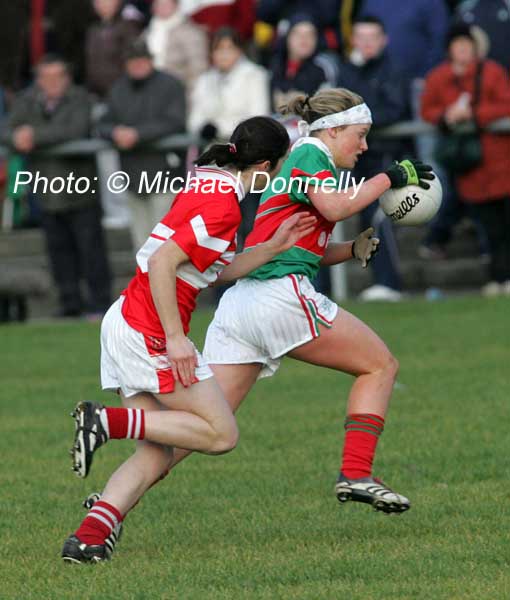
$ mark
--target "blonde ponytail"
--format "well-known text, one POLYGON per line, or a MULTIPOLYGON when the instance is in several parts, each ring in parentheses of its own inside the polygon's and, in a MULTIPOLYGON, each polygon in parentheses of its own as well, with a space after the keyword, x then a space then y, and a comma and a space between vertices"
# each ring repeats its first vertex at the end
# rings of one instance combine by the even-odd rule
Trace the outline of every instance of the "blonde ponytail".
POLYGON ((294 97, 285 105, 278 109, 284 114, 293 114, 298 116, 308 123, 312 123, 315 120, 328 115, 344 111, 358 105, 363 104, 363 98, 357 94, 345 88, 334 88, 320 91, 312 96, 308 96, 301 94, 294 97))

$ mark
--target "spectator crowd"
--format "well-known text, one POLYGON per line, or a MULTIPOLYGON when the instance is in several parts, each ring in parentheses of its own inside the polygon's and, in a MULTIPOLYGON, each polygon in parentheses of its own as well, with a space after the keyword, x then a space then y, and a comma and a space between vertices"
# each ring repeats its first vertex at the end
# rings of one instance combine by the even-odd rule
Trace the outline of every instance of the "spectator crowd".
MULTIPOLYGON (((480 254, 487 257, 487 281, 482 290, 485 295, 510 294, 510 133, 492 133, 485 128, 494 121, 510 116, 510 2, 506 0, 412 0, 397 4, 388 0, 80 0, 18 0, 3 7, 0 28, 0 95, 1 143, 11 151, 2 164, 4 196, 9 196, 10 180, 17 169, 26 168, 50 178, 69 174, 93 178, 98 170, 112 170, 116 160, 132 180, 124 198, 130 210, 133 246, 137 249, 173 200, 171 193, 137 193, 141 173, 182 176, 191 163, 193 150, 159 151, 152 143, 171 134, 190 133, 205 142, 227 139, 237 122, 254 115, 273 114, 296 93, 313 94, 322 87, 346 87, 361 95, 372 110, 375 130, 405 120, 423 120, 437 126, 438 135, 422 134, 411 140, 369 139, 369 148, 355 168, 355 178, 370 177, 404 154, 414 154, 433 165, 443 184, 444 200, 440 212, 425 233, 418 255, 425 260, 445 260, 456 225, 467 216, 476 232, 480 254), (118 150, 117 158, 71 155, 57 158, 39 151, 57 143, 91 137, 107 140, 118 150), (475 124, 469 133, 459 133, 459 124, 475 124)), ((101 221, 106 200, 99 195, 48 191, 33 194, 27 189, 25 221, 38 224, 44 231, 52 274, 59 293, 59 315, 101 315, 109 305, 111 278, 101 221), (82 297, 81 279, 87 283, 87 298, 82 297)), ((359 228, 374 226, 382 241, 381 250, 371 265, 373 284, 360 295, 364 300, 399 300, 403 293, 396 238, 391 224, 375 203, 361 213, 359 228)), ((255 195, 243 203, 249 230, 258 199, 255 195)), ((293 139, 297 137, 296 119, 281 117, 293 139)), ((321 274, 319 285, 324 289, 329 286, 327 270, 321 274)))

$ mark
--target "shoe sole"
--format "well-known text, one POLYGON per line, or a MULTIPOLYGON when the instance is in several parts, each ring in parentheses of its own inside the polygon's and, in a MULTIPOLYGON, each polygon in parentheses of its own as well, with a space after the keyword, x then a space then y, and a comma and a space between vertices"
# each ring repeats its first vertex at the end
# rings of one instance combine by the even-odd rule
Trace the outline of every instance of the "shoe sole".
POLYGON ((410 504, 401 504, 394 502, 384 500, 362 492, 358 490, 345 489, 340 492, 336 492, 336 496, 339 502, 342 504, 349 501, 358 502, 369 504, 377 511, 387 514, 401 514, 410 509, 410 504))
POLYGON ((68 556, 63 556, 62 558, 65 563, 72 564, 96 564, 104 562, 106 562, 107 561, 98 557, 93 557, 89 560, 81 560, 68 556))
POLYGON ((87 464, 87 453, 84 438, 84 426, 86 410, 85 402, 79 402, 71 414, 75 422, 75 436, 73 446, 70 451, 73 461, 72 469, 79 478, 86 478, 88 474, 90 465, 87 464))
POLYGON ((65 556, 62 557, 62 558, 64 562, 72 564, 82 564, 82 562, 81 561, 71 557, 65 556))

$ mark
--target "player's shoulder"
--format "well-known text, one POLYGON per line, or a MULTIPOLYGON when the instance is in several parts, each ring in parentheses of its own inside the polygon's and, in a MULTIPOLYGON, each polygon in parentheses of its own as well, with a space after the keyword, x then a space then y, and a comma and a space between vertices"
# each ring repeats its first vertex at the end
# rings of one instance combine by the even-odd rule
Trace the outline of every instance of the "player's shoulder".
POLYGON ((329 161, 329 158, 326 150, 316 143, 312 142, 313 138, 309 141, 298 141, 293 147, 288 158, 295 162, 304 160, 308 160, 316 162, 323 162, 328 165, 329 161))
POLYGON ((321 171, 328 171, 334 174, 335 170, 331 156, 327 148, 321 143, 317 143, 314 138, 308 138, 312 141, 305 141, 296 143, 291 151, 288 160, 288 166, 291 173, 296 169, 312 174, 321 171))
POLYGON ((237 196, 233 188, 218 189, 217 187, 212 187, 207 190, 199 187, 182 191, 176 198, 172 207, 167 215, 168 221, 177 221, 184 222, 189 221, 198 215, 206 222, 211 221, 217 222, 222 221, 228 224, 240 222, 241 218, 241 213, 237 196))

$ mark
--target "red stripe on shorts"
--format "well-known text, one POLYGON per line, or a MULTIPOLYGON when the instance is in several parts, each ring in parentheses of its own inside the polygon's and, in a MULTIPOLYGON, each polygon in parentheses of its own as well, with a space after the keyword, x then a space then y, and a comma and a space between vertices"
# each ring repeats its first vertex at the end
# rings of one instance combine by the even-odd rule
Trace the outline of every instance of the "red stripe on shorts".
MULTIPOLYGON (((173 393, 175 386, 175 380, 172 369, 169 367, 158 369, 154 367, 154 370, 157 376, 159 385, 159 393, 173 393)), ((144 335, 144 339, 147 351, 150 357, 162 356, 166 355, 166 340, 162 338, 157 338, 153 336, 144 335)))

